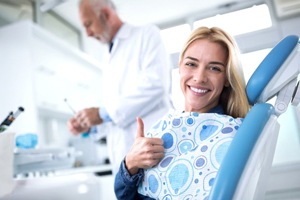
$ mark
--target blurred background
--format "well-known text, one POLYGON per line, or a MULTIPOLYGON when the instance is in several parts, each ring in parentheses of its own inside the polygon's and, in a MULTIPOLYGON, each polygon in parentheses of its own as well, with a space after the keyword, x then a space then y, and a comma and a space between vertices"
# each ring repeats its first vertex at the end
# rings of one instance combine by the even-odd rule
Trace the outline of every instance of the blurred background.
MULTIPOLYGON (((67 131, 66 122, 73 114, 69 106, 76 111, 86 107, 101 105, 101 61, 107 46, 100 43, 94 39, 88 38, 80 22, 78 11, 78 0, 0 0, 0 89, 1 93, 0 102, 0 120, 4 119, 10 111, 14 111, 21 105, 25 110, 9 129, 17 134, 38 134, 38 142, 37 147, 41 149, 49 149, 53 152, 66 153, 68 157, 62 162, 45 162, 45 166, 40 166, 35 159, 28 165, 16 166, 15 179, 19 188, 12 196, 1 199, 40 199, 40 195, 49 195, 49 199, 115 199, 112 190, 107 187, 112 185, 113 179, 110 174, 109 160, 107 158, 105 138, 100 138, 96 141, 89 137, 74 137, 67 131), (69 188, 59 193, 55 192, 59 186, 69 188)), ((173 74, 173 99, 176 106, 180 107, 183 101, 178 83, 178 59, 183 43, 191 31, 200 26, 219 26, 234 36, 240 49, 245 78, 247 81, 255 69, 272 48, 285 36, 293 34, 300 36, 300 0, 213 0, 209 1, 191 0, 114 0, 118 11, 123 21, 138 25, 150 23, 155 24, 160 28, 162 37, 172 62, 173 74)), ((269 184, 266 199, 300 199, 300 126, 300 107, 288 107, 287 112, 278 119, 281 126, 269 184)))

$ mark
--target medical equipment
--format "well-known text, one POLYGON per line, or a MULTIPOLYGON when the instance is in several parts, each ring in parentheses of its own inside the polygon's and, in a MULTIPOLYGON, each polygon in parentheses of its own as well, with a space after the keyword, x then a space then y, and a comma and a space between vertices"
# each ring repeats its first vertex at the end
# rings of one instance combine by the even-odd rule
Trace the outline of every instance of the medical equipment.
MULTIPOLYGON (((67 98, 64 99, 64 100, 67 105, 73 113, 75 116, 76 112, 75 109, 68 103, 67 98)), ((88 137, 89 136, 89 132, 84 132, 86 133, 82 133, 81 136, 84 137, 88 137)))
POLYGON ((285 112, 290 102, 294 106, 299 104, 300 92, 297 81, 297 77, 300 72, 299 64, 300 64, 299 42, 299 37, 294 35, 289 35, 279 42, 264 59, 253 74, 248 82, 246 89, 249 101, 253 106, 245 118, 230 146, 226 155, 220 167, 209 197, 210 200, 233 200, 244 199, 248 200, 259 199, 264 199, 265 191, 271 168, 280 126, 277 120, 278 117, 285 112), (276 96, 276 101, 274 105, 267 102, 276 96))
POLYGON ((41 174, 46 174, 62 169, 70 169, 74 166, 75 158, 78 154, 74 148, 68 147, 70 148, 51 148, 29 149, 16 149, 14 155, 14 176, 28 176, 28 174, 32 174, 36 173, 41 174))
POLYGON ((69 104, 66 98, 65 97, 64 101, 73 113, 74 114, 76 114, 76 112, 74 108, 69 104))
POLYGON ((0 125, 0 133, 5 131, 19 115, 20 113, 24 111, 24 108, 23 107, 19 107, 17 111, 14 113, 11 111, 8 115, 0 125))

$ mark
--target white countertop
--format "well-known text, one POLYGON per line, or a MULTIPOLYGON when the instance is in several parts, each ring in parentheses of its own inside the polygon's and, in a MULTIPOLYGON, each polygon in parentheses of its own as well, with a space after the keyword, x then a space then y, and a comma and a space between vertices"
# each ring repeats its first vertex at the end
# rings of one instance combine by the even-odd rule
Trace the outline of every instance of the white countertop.
POLYGON ((78 173, 97 173, 108 172, 112 170, 112 168, 110 164, 101 164, 103 165, 93 166, 87 166, 79 167, 75 168, 65 169, 58 170, 53 173, 56 175, 64 175, 78 173))

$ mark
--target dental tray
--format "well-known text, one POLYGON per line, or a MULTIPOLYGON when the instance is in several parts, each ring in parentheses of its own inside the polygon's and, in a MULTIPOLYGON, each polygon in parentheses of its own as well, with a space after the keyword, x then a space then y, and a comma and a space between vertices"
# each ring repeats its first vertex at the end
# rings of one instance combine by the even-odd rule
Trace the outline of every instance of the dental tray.
POLYGON ((75 160, 75 148, 45 148, 43 149, 17 149, 14 154, 14 175, 25 174, 33 172, 37 172, 41 173, 46 172, 69 168, 73 167, 75 160))

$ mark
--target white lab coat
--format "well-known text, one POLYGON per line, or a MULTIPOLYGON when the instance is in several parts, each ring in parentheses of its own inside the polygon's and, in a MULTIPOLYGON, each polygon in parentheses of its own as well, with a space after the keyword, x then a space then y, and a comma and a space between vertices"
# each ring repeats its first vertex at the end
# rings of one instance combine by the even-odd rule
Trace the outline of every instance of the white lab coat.
POLYGON ((160 35, 159 29, 153 25, 149 25, 142 27, 135 27, 124 23, 114 39, 114 44, 111 53, 108 58, 108 64, 103 70, 103 105, 111 118, 112 122, 105 125, 105 130, 102 125, 98 127, 98 132, 106 133, 109 158, 112 164, 113 169, 113 173, 116 173, 122 160, 132 145, 136 134, 137 126, 136 119, 139 115, 143 119, 146 131, 170 109, 171 105, 171 66, 160 35))

